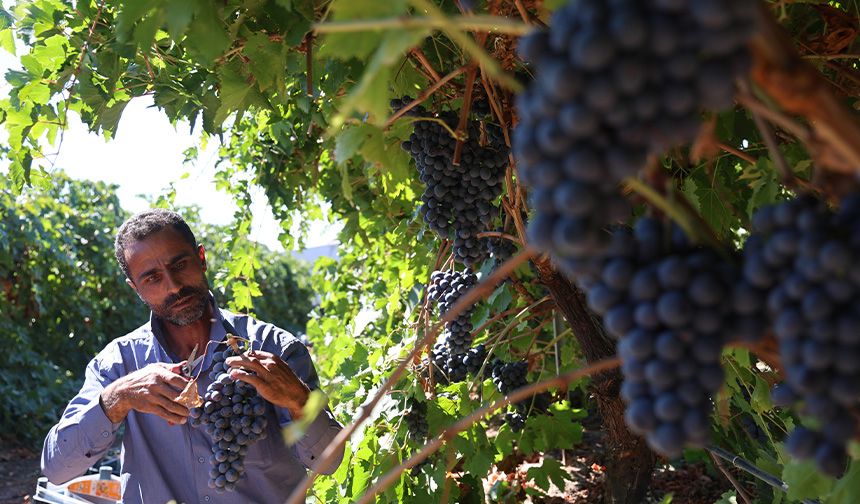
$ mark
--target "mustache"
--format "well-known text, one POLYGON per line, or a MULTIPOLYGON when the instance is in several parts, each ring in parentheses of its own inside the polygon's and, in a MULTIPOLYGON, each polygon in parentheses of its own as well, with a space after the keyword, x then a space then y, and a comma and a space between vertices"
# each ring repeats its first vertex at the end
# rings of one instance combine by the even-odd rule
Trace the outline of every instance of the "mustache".
POLYGON ((164 304, 166 306, 172 306, 178 302, 188 297, 192 296, 199 297, 203 294, 201 290, 190 286, 186 286, 181 289, 176 294, 172 295, 165 299, 164 304))

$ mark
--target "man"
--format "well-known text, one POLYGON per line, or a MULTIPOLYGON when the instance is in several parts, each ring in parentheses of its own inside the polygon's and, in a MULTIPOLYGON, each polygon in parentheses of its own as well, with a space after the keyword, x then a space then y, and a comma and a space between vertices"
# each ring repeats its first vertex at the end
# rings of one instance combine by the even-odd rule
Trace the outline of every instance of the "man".
POLYGON ((204 248, 198 244, 188 225, 178 214, 164 210, 149 210, 132 217, 120 227, 115 244, 115 252, 128 284, 151 309, 150 321, 129 334, 111 341, 87 366, 84 385, 47 436, 42 453, 42 470, 51 482, 59 484, 83 474, 112 445, 119 427, 125 424, 122 446, 122 490, 124 503, 283 502, 306 474, 306 467, 330 475, 341 462, 342 453, 328 467, 316 467, 323 450, 342 428, 327 408, 310 425, 301 441, 288 448, 279 429, 300 416, 311 389, 318 386, 318 378, 306 348, 287 331, 244 315, 234 314, 216 307, 205 276, 207 266, 204 248), (209 383, 208 373, 216 350, 224 350, 224 321, 253 342, 254 354, 228 358, 231 376, 253 386, 270 404, 267 436, 249 447, 245 459, 245 474, 232 491, 219 494, 208 485, 213 442, 203 429, 190 427, 187 408, 174 400, 189 381, 180 371, 180 364, 188 358, 196 344, 204 358, 197 386, 201 397, 209 383))

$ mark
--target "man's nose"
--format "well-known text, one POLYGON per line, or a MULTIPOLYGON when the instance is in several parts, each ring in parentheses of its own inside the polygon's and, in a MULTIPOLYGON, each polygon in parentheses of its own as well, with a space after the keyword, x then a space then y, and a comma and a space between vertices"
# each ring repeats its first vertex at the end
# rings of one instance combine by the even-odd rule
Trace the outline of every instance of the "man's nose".
POLYGON ((165 285, 170 293, 178 292, 181 289, 182 285, 178 280, 177 276, 175 272, 167 271, 165 274, 165 285))

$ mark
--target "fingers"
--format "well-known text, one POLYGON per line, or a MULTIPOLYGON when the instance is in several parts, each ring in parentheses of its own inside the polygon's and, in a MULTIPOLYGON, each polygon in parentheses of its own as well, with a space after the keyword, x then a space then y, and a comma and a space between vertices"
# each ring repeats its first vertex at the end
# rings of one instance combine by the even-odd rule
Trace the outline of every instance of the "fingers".
POLYGON ((190 380, 177 373, 180 365, 176 365, 176 371, 174 371, 172 366, 163 370, 164 371, 157 374, 162 378, 163 382, 181 391, 187 384, 190 380))
POLYGON ((150 396, 153 403, 170 412, 181 417, 186 417, 189 413, 187 408, 179 402, 176 402, 177 393, 168 387, 164 386, 163 387, 154 389, 155 393, 150 396))
POLYGON ((252 356, 243 354, 238 356, 231 357, 226 360, 226 364, 234 368, 239 368, 253 371, 261 374, 269 373, 272 365, 275 361, 270 360, 271 354, 265 354, 268 356, 262 356, 263 352, 257 352, 257 354, 252 356))
POLYGON ((266 384, 262 378, 258 375, 253 374, 243 370, 237 369, 233 369, 230 373, 231 378, 245 382, 255 387, 258 391, 262 388, 266 388, 266 384))
POLYGON ((185 424, 187 420, 187 409, 185 415, 176 414, 175 412, 168 409, 160 405, 153 405, 152 411, 148 412, 156 415, 173 424, 185 424))

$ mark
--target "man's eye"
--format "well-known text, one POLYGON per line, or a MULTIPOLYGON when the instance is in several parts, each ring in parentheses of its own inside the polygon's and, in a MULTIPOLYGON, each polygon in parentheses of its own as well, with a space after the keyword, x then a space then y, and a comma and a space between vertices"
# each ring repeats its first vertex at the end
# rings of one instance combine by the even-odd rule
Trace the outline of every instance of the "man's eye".
POLYGON ((144 278, 144 282, 147 283, 154 283, 158 281, 159 279, 158 275, 149 275, 144 278))
POLYGON ((174 264, 173 269, 178 270, 182 269, 186 266, 187 262, 187 261, 184 260, 174 264))

